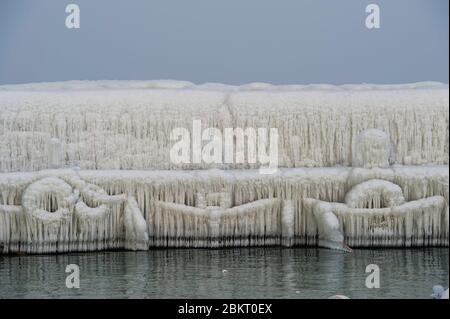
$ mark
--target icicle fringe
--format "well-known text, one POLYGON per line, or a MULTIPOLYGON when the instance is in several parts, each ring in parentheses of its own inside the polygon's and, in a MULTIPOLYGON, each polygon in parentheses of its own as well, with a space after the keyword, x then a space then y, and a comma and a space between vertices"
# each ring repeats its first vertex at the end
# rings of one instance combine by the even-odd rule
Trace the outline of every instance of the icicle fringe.
MULTIPOLYGON (((449 164, 449 94, 448 85, 428 83, 385 86, 368 85, 326 86, 315 85, 303 86, 197 86, 177 83, 134 83, 84 82, 79 84, 68 82, 43 85, 0 86, 0 172, 25 171, 77 166, 83 169, 120 169, 127 170, 150 169, 210 169, 215 164, 197 163, 176 164, 170 161, 171 131, 175 128, 186 128, 192 133, 193 119, 200 120, 203 128, 216 128, 223 132, 225 128, 277 128, 279 137, 279 167, 327 167, 339 165, 373 167, 373 163, 414 165, 431 164, 449 164), (366 132, 368 140, 379 143, 378 147, 385 150, 375 159, 360 141, 360 132, 377 127, 390 137, 393 153, 387 154, 390 149, 378 132, 366 132)), ((222 169, 237 169, 258 168, 258 164, 232 163, 221 165, 222 169)))
POLYGON ((448 166, 395 166, 380 172, 379 168, 366 169, 364 174, 359 168, 313 168, 281 169, 279 173, 271 175, 260 175, 257 170, 159 171, 95 171, 51 170, 29 173, 0 173, 0 245, 2 253, 15 252, 39 253, 114 249, 147 249, 151 247, 213 247, 267 245, 324 245, 326 239, 321 221, 334 217, 329 215, 318 217, 307 198, 327 203, 338 221, 344 244, 354 247, 367 246, 448 246, 449 211, 448 166), (64 210, 64 218, 57 217, 57 209, 64 210), (54 221, 39 217, 54 214, 54 221), (382 180, 373 180, 373 175, 382 180))

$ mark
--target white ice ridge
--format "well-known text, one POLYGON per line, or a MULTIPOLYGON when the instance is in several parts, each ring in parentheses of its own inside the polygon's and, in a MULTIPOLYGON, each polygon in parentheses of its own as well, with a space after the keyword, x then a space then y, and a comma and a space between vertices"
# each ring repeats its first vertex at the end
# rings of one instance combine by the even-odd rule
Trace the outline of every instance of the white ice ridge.
MULTIPOLYGON (((170 149, 174 142, 169 139, 172 129, 182 127, 192 131, 193 120, 200 120, 203 128, 217 128, 223 132, 225 128, 278 128, 278 137, 279 167, 326 167, 339 165, 373 167, 371 154, 363 151, 365 146, 356 139, 365 129, 374 128, 384 131, 392 145, 392 152, 379 154, 384 161, 381 167, 397 164, 413 165, 420 164, 449 164, 449 89, 447 84, 429 82, 398 85, 294 85, 278 86, 262 83, 234 86, 210 83, 199 85, 178 81, 71 81, 63 82, 0 86, 0 172, 33 171, 51 168, 78 166, 82 169, 121 169, 125 170, 218 168, 231 169, 257 168, 259 164, 176 164, 170 161, 170 149), (361 148, 362 153, 353 151, 361 148)), ((383 138, 374 134, 372 140, 380 142, 379 149, 385 147, 383 138)))
POLYGON ((300 168, 282 169, 274 175, 261 175, 258 170, 206 170, 164 171, 84 170, 76 171, 67 169, 6 173, 0 174, 0 247, 2 252, 28 252, 33 253, 95 250, 124 248, 129 249, 147 249, 154 246, 165 247, 211 247, 261 245, 320 245, 335 248, 370 246, 376 247, 393 246, 448 246, 449 203, 449 173, 447 165, 437 166, 400 166, 368 169, 343 167, 327 168, 300 168), (40 213, 47 216, 67 208, 71 218, 57 218, 57 223, 48 223, 46 218, 39 218, 40 213), (311 203, 318 203, 329 208, 325 211, 315 212, 311 203))

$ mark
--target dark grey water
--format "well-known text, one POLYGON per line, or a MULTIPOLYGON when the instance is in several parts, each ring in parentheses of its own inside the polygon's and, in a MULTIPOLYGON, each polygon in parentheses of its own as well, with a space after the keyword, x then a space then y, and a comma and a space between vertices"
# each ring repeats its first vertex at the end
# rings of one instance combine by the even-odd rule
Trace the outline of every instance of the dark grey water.
POLYGON ((344 294, 352 298, 429 298, 432 285, 439 284, 448 286, 449 276, 449 248, 417 249, 397 249, 357 250, 352 254, 322 249, 290 248, 234 248, 230 249, 168 249, 143 252, 112 252, 78 253, 60 255, 0 256, 0 298, 326 298, 335 294, 344 294), (368 264, 377 264, 380 269, 380 288, 367 289, 365 285, 366 276, 365 269, 368 264), (65 284, 67 274, 65 270, 67 264, 77 264, 80 269, 80 288, 68 289, 65 284))

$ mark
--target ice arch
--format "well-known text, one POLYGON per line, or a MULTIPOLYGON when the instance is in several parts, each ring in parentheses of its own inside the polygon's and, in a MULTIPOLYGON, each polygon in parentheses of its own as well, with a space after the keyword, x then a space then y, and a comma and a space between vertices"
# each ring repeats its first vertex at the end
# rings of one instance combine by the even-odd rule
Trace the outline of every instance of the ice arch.
POLYGON ((32 183, 25 191, 22 198, 22 205, 24 210, 27 215, 45 223, 57 223, 69 219, 72 213, 72 208, 77 199, 76 194, 72 192, 72 187, 67 183, 61 179, 54 177, 47 177, 32 183))
POLYGON ((353 187, 345 196, 345 203, 351 208, 384 208, 398 206, 405 202, 402 189, 397 185, 388 181, 378 179, 374 179, 359 184, 353 187))

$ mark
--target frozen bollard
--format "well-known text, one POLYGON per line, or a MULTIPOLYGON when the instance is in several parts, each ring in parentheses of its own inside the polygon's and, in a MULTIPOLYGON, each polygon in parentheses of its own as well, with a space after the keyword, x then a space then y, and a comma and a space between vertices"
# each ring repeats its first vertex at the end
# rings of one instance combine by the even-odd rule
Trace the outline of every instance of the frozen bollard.
POLYGON ((61 168, 63 165, 64 160, 63 159, 63 151, 62 142, 57 138, 52 138, 49 140, 48 147, 48 168, 56 169, 57 168, 61 168))

